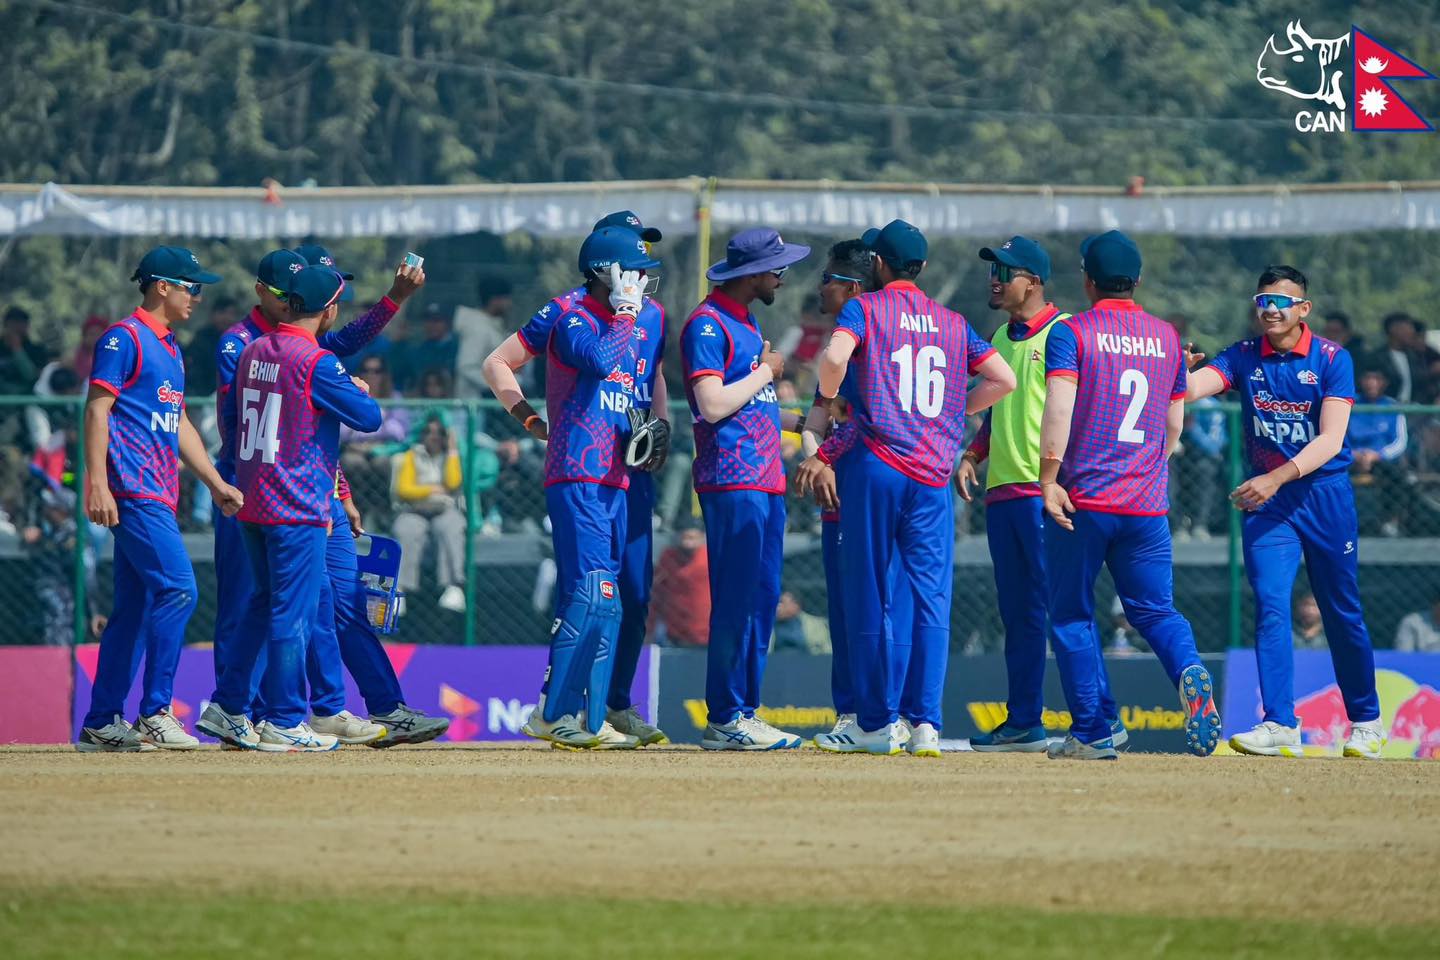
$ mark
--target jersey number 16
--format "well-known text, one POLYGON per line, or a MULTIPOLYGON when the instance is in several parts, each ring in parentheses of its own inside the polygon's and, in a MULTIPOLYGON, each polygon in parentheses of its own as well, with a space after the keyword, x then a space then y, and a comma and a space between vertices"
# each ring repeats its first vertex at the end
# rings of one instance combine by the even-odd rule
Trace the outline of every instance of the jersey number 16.
POLYGON ((936 345, 921 346, 917 352, 911 344, 905 344, 890 355, 890 360, 900 366, 898 392, 901 409, 907 413, 914 409, 927 418, 936 418, 944 407, 945 379, 942 371, 947 365, 944 351, 936 345))
POLYGON ((274 464, 278 448, 278 428, 282 399, 278 393, 244 389, 242 395, 239 459, 247 462, 252 460, 257 450, 261 453, 263 463, 274 464))

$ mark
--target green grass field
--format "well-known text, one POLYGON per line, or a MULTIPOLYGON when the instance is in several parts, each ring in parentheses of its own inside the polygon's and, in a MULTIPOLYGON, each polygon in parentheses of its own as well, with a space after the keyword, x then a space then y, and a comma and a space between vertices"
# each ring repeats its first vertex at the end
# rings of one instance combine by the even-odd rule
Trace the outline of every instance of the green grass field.
POLYGON ((373 895, 297 900, 276 894, 207 895, 151 878, 144 894, 56 890, 5 896, 0 911, 0 941, 12 960, 86 957, 145 960, 175 956, 226 958, 305 957, 351 960, 453 957, 501 958, 649 956, 708 958, 885 958, 891 960, 936 956, 962 956, 1001 960, 1024 957, 1309 958, 1434 957, 1440 926, 1370 926, 1342 923, 1296 923, 1045 912, 1039 904, 1019 904, 1013 909, 976 909, 895 905, 795 904, 606 901, 568 902, 554 908, 509 898, 428 897, 414 889, 395 902, 378 887, 373 895))

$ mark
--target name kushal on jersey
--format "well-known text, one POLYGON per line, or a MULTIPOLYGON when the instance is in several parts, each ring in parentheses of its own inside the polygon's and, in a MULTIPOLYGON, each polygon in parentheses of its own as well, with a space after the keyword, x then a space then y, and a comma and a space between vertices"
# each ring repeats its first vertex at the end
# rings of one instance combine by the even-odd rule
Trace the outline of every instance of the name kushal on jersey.
POLYGON ((1154 357, 1164 359, 1166 356, 1161 338, 1155 337, 1147 337, 1101 332, 1096 332, 1096 348, 1102 352, 1130 356, 1154 357))

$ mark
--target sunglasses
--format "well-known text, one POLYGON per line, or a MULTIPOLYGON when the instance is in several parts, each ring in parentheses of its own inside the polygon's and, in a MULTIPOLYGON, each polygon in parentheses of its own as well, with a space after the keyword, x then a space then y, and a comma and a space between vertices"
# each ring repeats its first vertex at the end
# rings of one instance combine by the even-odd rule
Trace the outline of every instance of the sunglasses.
POLYGON ((166 282, 184 289, 190 296, 195 297, 201 296, 203 289, 203 284, 189 282, 161 276, 152 276, 152 280, 166 282))
POLYGON ((285 300, 287 296, 286 292, 283 290, 267 284, 264 284, 266 290, 279 299, 285 300))
POLYGON ((863 284, 861 279, 839 274, 826 272, 822 274, 822 285, 827 285, 833 282, 863 284))
POLYGON ((1008 283, 1018 277, 1035 277, 1036 275, 1027 270, 998 262, 991 262, 990 276, 1002 283, 1008 283))
POLYGON ((1258 294, 1253 297, 1253 301, 1257 309, 1264 311, 1269 309, 1286 310, 1299 304, 1311 302, 1307 299, 1278 294, 1258 294))
POLYGON ((788 271, 789 265, 770 271, 771 275, 778 279, 783 279, 788 271))

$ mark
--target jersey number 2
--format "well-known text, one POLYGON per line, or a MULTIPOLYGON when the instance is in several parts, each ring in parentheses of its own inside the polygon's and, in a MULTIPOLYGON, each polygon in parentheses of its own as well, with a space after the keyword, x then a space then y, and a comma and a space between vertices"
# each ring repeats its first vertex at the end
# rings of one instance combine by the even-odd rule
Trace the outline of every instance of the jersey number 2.
POLYGON ((263 463, 274 464, 278 448, 278 426, 281 409, 282 397, 274 392, 263 393, 253 389, 243 389, 242 394, 242 417, 239 458, 247 462, 252 460, 257 450, 261 453, 263 463))
POLYGON ((1137 369, 1126 369, 1121 375, 1118 392, 1123 396, 1132 396, 1119 428, 1117 439, 1121 442, 1135 444, 1143 444, 1145 440, 1145 432, 1135 428, 1148 398, 1148 379, 1137 369))
POLYGON ((942 370, 947 366, 944 352, 940 347, 933 345, 923 346, 916 352, 911 344, 905 344, 890 355, 890 360, 899 365, 899 400, 902 410, 908 413, 913 408, 926 418, 936 418, 940 413, 944 403, 945 379, 942 370), (914 362, 912 367, 912 352, 914 356, 914 362))

